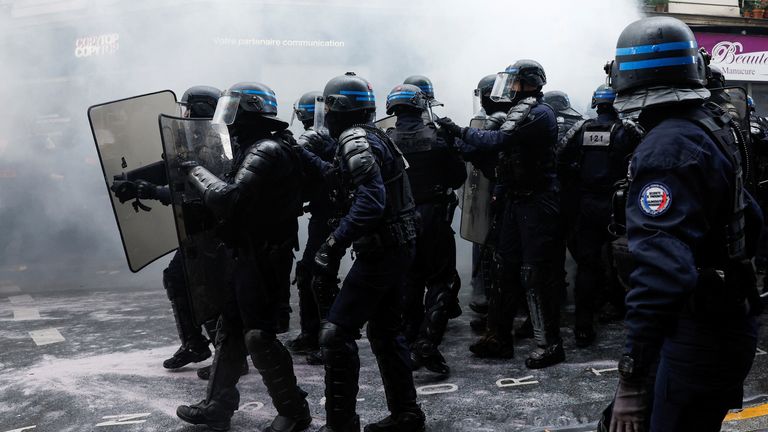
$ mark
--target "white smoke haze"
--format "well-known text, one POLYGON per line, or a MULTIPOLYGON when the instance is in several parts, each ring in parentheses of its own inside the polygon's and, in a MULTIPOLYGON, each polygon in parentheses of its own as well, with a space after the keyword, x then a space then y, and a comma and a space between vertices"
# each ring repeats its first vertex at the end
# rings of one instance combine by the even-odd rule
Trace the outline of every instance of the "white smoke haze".
MULTIPOLYGON (((80 0, 0 0, 0 225, 0 280, 26 265, 25 277, 51 286, 70 280, 87 286, 98 272, 121 270, 119 277, 128 274, 86 114, 90 105, 164 89, 173 89, 178 97, 191 85, 211 85, 224 88, 241 81, 260 81, 272 87, 278 95, 281 118, 290 119, 292 103, 305 91, 320 90, 329 79, 350 70, 372 81, 382 117, 387 93, 408 75, 422 74, 432 78, 437 98, 447 106, 440 112, 465 125, 472 114, 472 91, 481 77, 499 71, 520 58, 536 59, 544 66, 549 81, 545 89, 567 91, 577 111, 587 110, 592 91, 606 79, 602 67, 612 57, 617 37, 626 25, 640 16, 637 0, 552 0, 545 2, 486 0, 411 1, 291 0, 278 1, 80 0)), ((145 280, 158 285, 161 262, 127 281, 145 280)))

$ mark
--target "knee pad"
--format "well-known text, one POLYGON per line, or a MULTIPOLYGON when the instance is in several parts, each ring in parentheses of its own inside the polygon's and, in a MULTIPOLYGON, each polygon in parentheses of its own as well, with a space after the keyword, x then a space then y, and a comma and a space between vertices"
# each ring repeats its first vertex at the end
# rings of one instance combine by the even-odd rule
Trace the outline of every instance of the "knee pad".
POLYGON ((277 340, 275 333, 257 329, 251 329, 245 335, 245 340, 248 351, 251 352, 261 350, 274 344, 277 340))
POLYGON ((355 339, 354 335, 338 325, 331 322, 325 322, 322 327, 319 337, 320 346, 326 349, 333 350, 345 349, 347 344, 354 343, 355 339))

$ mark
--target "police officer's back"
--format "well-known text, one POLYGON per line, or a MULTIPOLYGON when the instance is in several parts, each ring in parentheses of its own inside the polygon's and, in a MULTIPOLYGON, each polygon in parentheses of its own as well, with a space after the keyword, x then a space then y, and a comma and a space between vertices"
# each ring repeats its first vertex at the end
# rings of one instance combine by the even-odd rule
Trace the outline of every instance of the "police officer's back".
POLYGON ((636 149, 630 165, 626 220, 629 248, 636 267, 630 276, 631 289, 627 296, 627 352, 619 363, 620 378, 611 421, 611 431, 639 428, 649 420, 653 431, 718 431, 728 409, 741 407, 744 380, 750 368, 756 347, 755 310, 755 286, 749 241, 757 236, 760 227, 751 221, 760 215, 743 186, 740 152, 730 127, 731 117, 716 105, 705 101, 710 92, 705 89, 705 66, 692 31, 683 23, 671 17, 654 17, 631 23, 618 39, 616 57, 609 69, 613 88, 617 91, 616 108, 623 113, 637 113, 647 133, 636 149))

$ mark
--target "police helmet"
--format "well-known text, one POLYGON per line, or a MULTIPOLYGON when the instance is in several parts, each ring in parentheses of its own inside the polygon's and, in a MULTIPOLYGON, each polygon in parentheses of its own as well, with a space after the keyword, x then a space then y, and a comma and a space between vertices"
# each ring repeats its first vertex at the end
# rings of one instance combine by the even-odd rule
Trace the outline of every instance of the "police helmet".
POLYGON ((706 87, 709 89, 721 89, 726 86, 726 82, 723 70, 719 66, 715 65, 709 65, 707 69, 707 82, 706 87))
POLYGON ((179 103, 184 108, 184 117, 199 118, 212 118, 215 112, 219 97, 221 96, 221 91, 215 87, 207 86, 193 86, 185 91, 179 103))
POLYGON ((748 111, 750 112, 754 112, 756 108, 754 100, 751 96, 747 96, 747 103, 748 111))
POLYGON ((424 94, 428 99, 434 99, 434 89, 431 81, 428 77, 421 75, 413 75, 406 78, 403 82, 403 84, 408 84, 413 85, 419 88, 424 94))
POLYGON ((393 88, 387 98, 386 105, 386 113, 391 115, 400 107, 408 107, 419 110, 423 110, 427 108, 426 95, 420 88, 414 85, 406 84, 402 84, 393 88))
POLYGON ((498 73, 492 90, 491 97, 494 101, 514 101, 520 91, 514 90, 514 83, 518 81, 524 84, 534 87, 539 91, 546 83, 546 75, 542 65, 533 60, 520 60, 509 66, 502 72, 498 73))
POLYGON ((314 121, 315 103, 318 97, 322 96, 322 92, 318 91, 311 91, 302 95, 294 105, 293 109, 296 117, 303 123, 311 122, 314 121))
POLYGON ((477 86, 478 92, 480 97, 484 97, 485 98, 490 97, 491 92, 493 88, 497 76, 496 74, 492 74, 484 77, 479 81, 477 86))
POLYGON ((600 105, 608 105, 612 106, 614 102, 616 95, 615 91, 609 86, 605 84, 598 87, 593 94, 591 105, 593 109, 597 108, 600 105))
POLYGON ((281 130, 288 127, 288 123, 277 117, 278 104, 275 92, 269 87, 263 84, 255 82, 243 82, 233 85, 222 93, 212 122, 230 125, 236 122, 245 122, 252 119, 266 120, 270 130, 281 130))
POLYGON ((709 96, 709 91, 704 88, 706 84, 706 59, 699 50, 697 41, 691 29, 683 22, 675 18, 665 16, 645 18, 629 24, 620 35, 617 44, 615 59, 606 66, 606 71, 609 75, 611 85, 617 93, 615 105, 619 111, 628 112, 650 106, 704 99, 709 96))
POLYGON ((347 112, 368 110, 375 111, 375 98, 372 86, 368 81, 352 72, 348 72, 344 75, 335 77, 327 83, 323 92, 323 96, 326 108, 330 112, 347 112))

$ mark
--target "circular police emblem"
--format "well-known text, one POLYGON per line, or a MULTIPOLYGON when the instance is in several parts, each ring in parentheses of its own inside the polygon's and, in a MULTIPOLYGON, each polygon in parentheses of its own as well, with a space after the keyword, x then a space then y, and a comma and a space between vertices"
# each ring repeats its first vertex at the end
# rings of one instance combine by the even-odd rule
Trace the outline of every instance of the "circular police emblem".
POLYGON ((667 187, 660 183, 653 183, 647 185, 643 188, 639 198, 641 211, 646 214, 653 217, 661 215, 669 209, 671 202, 671 195, 667 187))

